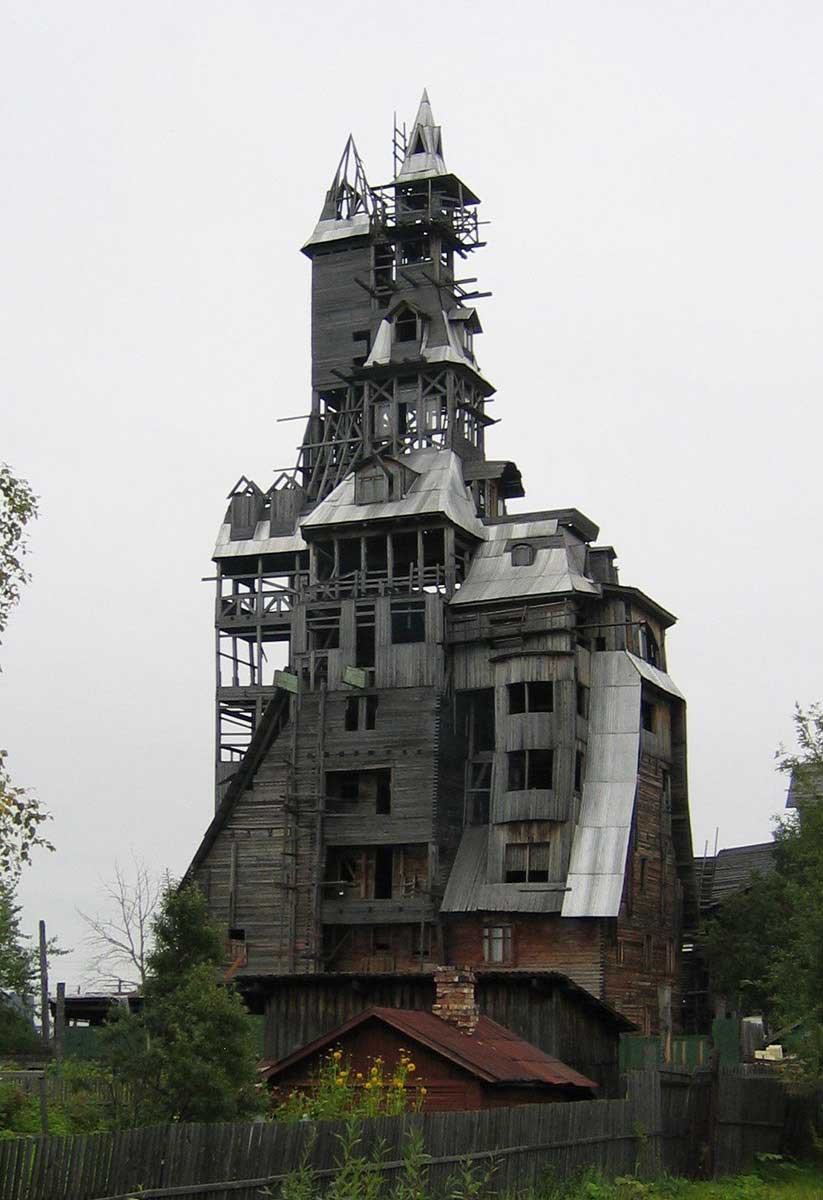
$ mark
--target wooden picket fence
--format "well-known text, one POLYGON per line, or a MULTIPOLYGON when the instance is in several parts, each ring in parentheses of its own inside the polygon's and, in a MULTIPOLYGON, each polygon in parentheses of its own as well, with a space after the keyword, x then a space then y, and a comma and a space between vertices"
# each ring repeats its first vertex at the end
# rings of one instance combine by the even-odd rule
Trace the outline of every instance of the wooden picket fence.
MULTIPOLYGON (((779 1150, 786 1094, 779 1080, 716 1076, 707 1079, 667 1072, 638 1071, 628 1074, 627 1099, 525 1106, 466 1112, 424 1113, 363 1121, 357 1153, 379 1156, 387 1180, 401 1168, 410 1132, 419 1130, 428 1160, 428 1184, 433 1195, 442 1194, 450 1177, 467 1161, 492 1174, 496 1191, 521 1189, 550 1169, 561 1179, 592 1163, 610 1177, 638 1169, 651 1176, 665 1168, 688 1176, 711 1168, 712 1153, 719 1173, 733 1173, 748 1165, 755 1150, 779 1150)), ((169 1197, 217 1200, 259 1200, 263 1188, 272 1187, 305 1162, 323 1179, 331 1178, 340 1163, 343 1122, 284 1124, 262 1123, 159 1126, 84 1137, 0 1140, 0 1198, 7 1200, 157 1200, 169 1197)))

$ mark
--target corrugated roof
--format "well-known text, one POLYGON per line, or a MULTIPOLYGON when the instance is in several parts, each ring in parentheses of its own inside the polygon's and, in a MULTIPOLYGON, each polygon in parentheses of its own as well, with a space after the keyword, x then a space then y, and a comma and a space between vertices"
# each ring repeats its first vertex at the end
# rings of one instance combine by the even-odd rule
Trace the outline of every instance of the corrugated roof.
POLYGON ((289 1067, 329 1045, 369 1020, 381 1021, 446 1058, 470 1074, 486 1082, 499 1085, 535 1084, 596 1090, 598 1085, 559 1060, 549 1055, 490 1018, 480 1016, 473 1034, 465 1033, 433 1013, 412 1010, 372 1007, 274 1064, 264 1064, 262 1075, 269 1082, 289 1067))

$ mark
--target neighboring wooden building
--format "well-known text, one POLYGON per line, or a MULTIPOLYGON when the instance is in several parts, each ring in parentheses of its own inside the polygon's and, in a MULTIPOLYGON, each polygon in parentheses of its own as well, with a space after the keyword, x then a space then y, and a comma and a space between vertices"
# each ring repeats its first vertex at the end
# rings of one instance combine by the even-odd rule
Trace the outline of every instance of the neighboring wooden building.
POLYGON ((659 997, 673 987, 677 1012, 681 926, 697 917, 687 791, 685 703, 667 671, 665 636, 675 617, 643 592, 620 582, 613 547, 595 545, 599 527, 573 507, 508 514, 506 502, 524 494, 515 463, 485 458, 486 405, 494 390, 479 368, 474 341, 481 330, 473 278, 458 278, 462 261, 481 245, 475 194, 445 167, 441 138, 425 95, 389 185, 371 188, 350 138, 305 253, 312 261, 312 403, 297 466, 265 489, 244 478, 234 487, 217 543, 217 812, 190 866, 229 942, 232 977, 273 1005, 281 980, 323 976, 423 977, 438 964, 459 962, 487 972, 561 973, 650 1033, 657 1029, 659 997))
POLYGON ((276 1063, 264 1064, 263 1075, 271 1091, 284 1098, 292 1090, 312 1091, 328 1054, 339 1049, 351 1070, 368 1081, 370 1068, 377 1058, 383 1059, 386 1077, 390 1077, 404 1054, 412 1059, 415 1067, 406 1084, 411 1096, 425 1110, 475 1109, 595 1098, 598 1084, 487 1017, 479 1015, 474 998, 474 977, 468 972, 438 972, 438 997, 434 1013, 388 1007, 370 1007, 276 1063))

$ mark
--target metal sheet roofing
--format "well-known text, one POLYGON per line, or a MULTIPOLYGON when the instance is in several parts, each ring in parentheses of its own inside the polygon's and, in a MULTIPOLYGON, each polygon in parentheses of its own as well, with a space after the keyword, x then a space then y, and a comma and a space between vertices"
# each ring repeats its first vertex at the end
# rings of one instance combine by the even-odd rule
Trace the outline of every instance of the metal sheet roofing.
POLYGON ((216 545, 212 556, 214 560, 250 555, 254 556, 266 554, 290 553, 308 550, 307 544, 298 530, 287 536, 269 537, 269 519, 257 522, 253 539, 231 540, 231 525, 227 522, 223 523, 219 531, 216 545))
POLYGON ((276 1063, 264 1065, 262 1073, 266 1081, 273 1082, 279 1074, 304 1058, 334 1043, 367 1021, 377 1020, 395 1028, 407 1038, 422 1044, 482 1081, 498 1085, 539 1084, 556 1087, 596 1089, 598 1085, 572 1068, 523 1039, 510 1030, 487 1017, 481 1016, 473 1033, 466 1033, 432 1013, 414 1010, 372 1007, 276 1063))
POLYGON ((599 586, 583 574, 585 547, 564 530, 564 545, 535 545, 533 561, 529 565, 513 566, 510 548, 511 542, 548 537, 558 533, 558 522, 554 518, 484 527, 487 539, 474 556, 465 581, 450 603, 454 607, 491 601, 568 593, 599 594, 599 586))
POLYGON ((361 504, 354 501, 355 480, 354 472, 341 482, 301 523, 302 529, 313 529, 324 526, 348 523, 358 523, 412 516, 443 515, 455 525, 482 539, 485 530, 476 514, 463 478, 460 459, 451 450, 424 449, 403 456, 403 463, 419 475, 405 496, 398 500, 361 504))
POLYGON ((593 916, 618 916, 621 901, 634 803, 640 742, 642 680, 646 680, 671 695, 683 700, 682 694, 668 675, 626 651, 593 653, 587 764, 579 820, 573 839, 568 878, 569 891, 565 895, 562 911, 564 917, 593 916))
POLYGON ((593 653, 588 753, 579 822, 573 838, 568 880, 569 890, 564 899, 562 912, 565 917, 594 916, 617 916, 619 911, 634 803, 641 722, 641 675, 625 651, 593 653))

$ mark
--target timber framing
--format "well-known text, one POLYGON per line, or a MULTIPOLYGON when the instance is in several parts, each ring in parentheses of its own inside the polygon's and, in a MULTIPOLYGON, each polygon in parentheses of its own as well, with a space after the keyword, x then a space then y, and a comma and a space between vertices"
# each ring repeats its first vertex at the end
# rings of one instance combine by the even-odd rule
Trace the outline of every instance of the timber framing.
MULTIPOLYGON (((481 247, 478 196, 444 165, 441 133, 425 96, 408 140, 400 138, 394 179, 374 188, 349 138, 304 253, 311 262, 311 401, 294 469, 279 470, 268 488, 242 477, 231 491, 215 551, 216 811, 185 877, 200 883, 227 942, 227 969, 253 1003, 276 1006, 287 989, 338 986, 347 995, 371 979, 370 1003, 417 1007, 436 964, 465 963, 496 989, 492 1017, 505 1021, 506 987, 523 999, 524 977, 633 1026, 651 1032, 669 1021, 659 998, 673 993, 678 1021, 682 931, 698 919, 687 784, 685 702, 669 673, 665 640, 675 616, 640 589, 620 583, 614 547, 596 544, 599 526, 575 507, 509 512, 506 504, 525 495, 517 464, 485 455, 494 387, 478 365, 477 277, 456 277, 460 260, 481 247)), ((311 1028, 316 1037, 336 1022, 324 1006, 311 1028)))

